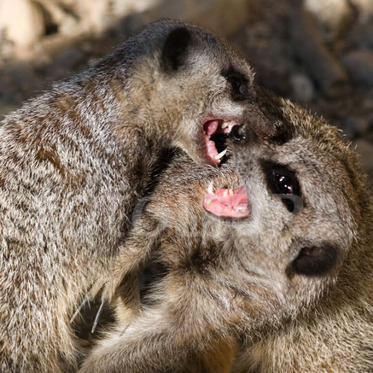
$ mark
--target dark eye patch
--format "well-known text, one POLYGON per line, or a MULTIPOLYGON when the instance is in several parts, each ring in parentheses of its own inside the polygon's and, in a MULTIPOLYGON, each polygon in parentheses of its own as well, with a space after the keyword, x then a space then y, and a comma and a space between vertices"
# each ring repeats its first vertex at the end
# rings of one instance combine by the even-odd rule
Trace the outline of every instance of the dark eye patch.
POLYGON ((300 186, 298 180, 294 171, 290 170, 286 165, 275 164, 268 162, 263 161, 262 164, 263 169, 266 176, 266 179, 269 190, 274 194, 278 195, 282 200, 282 201, 289 211, 289 212, 296 213, 300 204, 302 203, 300 186))
POLYGON ((231 66, 226 70, 222 70, 222 74, 230 84, 232 89, 232 96, 233 100, 237 101, 241 101, 250 99, 254 98, 250 88, 250 83, 247 77, 242 73, 238 71, 231 66))
POLYGON ((311 277, 318 276, 323 276, 330 272, 334 267, 336 263, 338 258, 339 250, 336 246, 327 243, 317 246, 303 247, 296 258, 291 264, 289 268, 291 272, 294 272, 299 275, 303 275, 311 277))

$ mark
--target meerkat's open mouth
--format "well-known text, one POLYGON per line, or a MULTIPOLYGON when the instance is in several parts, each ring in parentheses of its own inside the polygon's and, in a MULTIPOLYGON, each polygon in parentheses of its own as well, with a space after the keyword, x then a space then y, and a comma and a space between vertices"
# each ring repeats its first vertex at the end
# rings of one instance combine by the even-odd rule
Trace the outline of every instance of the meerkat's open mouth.
POLYGON ((214 192, 212 190, 212 186, 210 186, 208 192, 204 197, 203 202, 203 206, 205 210, 214 215, 219 217, 235 219, 239 219, 246 218, 250 216, 250 208, 248 198, 245 187, 241 187, 237 189, 219 189, 214 192))
POLYGON ((232 120, 212 119, 205 122, 203 126, 204 132, 204 139, 206 150, 207 156, 212 162, 212 163, 217 165, 223 162, 226 158, 226 153, 227 151, 225 142, 229 134, 234 126, 238 125, 238 123, 232 120))

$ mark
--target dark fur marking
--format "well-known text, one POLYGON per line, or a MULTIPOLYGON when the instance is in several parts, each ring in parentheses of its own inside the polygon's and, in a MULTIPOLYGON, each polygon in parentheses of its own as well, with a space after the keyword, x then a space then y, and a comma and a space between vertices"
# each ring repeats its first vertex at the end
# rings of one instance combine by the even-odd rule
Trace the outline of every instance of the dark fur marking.
POLYGON ((156 284, 169 273, 169 268, 163 263, 157 260, 153 260, 148 263, 145 267, 139 274, 139 286, 141 303, 147 306, 153 306, 157 303, 154 297, 151 297, 153 291, 156 284))
POLYGON ((237 101, 241 101, 246 100, 254 101, 254 95, 250 88, 250 83, 244 74, 239 72, 231 65, 227 70, 223 70, 221 74, 224 76, 231 85, 232 89, 232 96, 233 100, 237 101))
POLYGON ((278 120, 274 122, 274 124, 275 134, 272 136, 270 140, 274 143, 280 145, 282 145, 286 143, 292 139, 291 131, 287 128, 289 128, 283 121, 279 120, 278 120))
MULTIPOLYGON (((94 345, 95 337, 91 332, 91 328, 95 317, 101 304, 101 293, 93 299, 85 303, 81 310, 79 317, 75 318, 72 324, 72 328, 76 338, 80 342, 84 343, 84 347, 90 348, 94 345)), ((115 321, 114 316, 112 309, 105 304, 100 316, 99 324, 96 330, 101 331, 109 328, 115 321)), ((84 357, 79 355, 78 358, 80 364, 84 357)))
POLYGON ((56 149, 49 148, 51 149, 44 148, 40 148, 35 157, 38 162, 47 162, 51 163, 56 170, 60 173, 62 177, 65 177, 68 172, 62 164, 60 159, 56 150, 56 149))
POLYGON ((264 174, 265 172, 268 187, 271 192, 281 198, 284 205, 285 205, 289 212, 295 213, 299 212, 303 205, 302 195, 300 186, 295 172, 287 167, 286 165, 276 164, 263 160, 262 159, 261 164, 264 174), (292 188, 288 190, 282 188, 278 180, 279 177, 284 177, 288 186, 292 188))
POLYGON ((172 70, 176 71, 178 68, 184 64, 187 56, 188 48, 192 44, 192 39, 191 35, 187 29, 183 27, 179 27, 171 32, 166 41, 163 49, 162 58, 165 70, 172 70))
POLYGON ((272 93, 261 87, 255 87, 258 92, 256 99, 256 104, 259 108, 265 115, 268 119, 271 124, 271 130, 267 138, 271 142, 279 145, 283 145, 292 139, 294 135, 293 131, 294 125, 285 118, 284 113, 281 109, 283 105, 282 101, 272 93))
POLYGON ((219 249, 214 242, 209 242, 208 244, 202 243, 200 238, 198 243, 193 244, 193 248, 191 248, 191 252, 189 254, 184 260, 180 261, 179 269, 181 272, 196 273, 200 275, 206 276, 210 273, 209 268, 213 266, 217 265, 219 258, 219 249))
POLYGON ((151 195, 158 184, 159 183, 163 173, 164 173, 171 163, 178 151, 176 148, 167 148, 160 151, 159 157, 155 166, 151 169, 151 173, 148 179, 149 180, 147 184, 144 189, 144 196, 149 197, 147 196, 152 196, 151 195))

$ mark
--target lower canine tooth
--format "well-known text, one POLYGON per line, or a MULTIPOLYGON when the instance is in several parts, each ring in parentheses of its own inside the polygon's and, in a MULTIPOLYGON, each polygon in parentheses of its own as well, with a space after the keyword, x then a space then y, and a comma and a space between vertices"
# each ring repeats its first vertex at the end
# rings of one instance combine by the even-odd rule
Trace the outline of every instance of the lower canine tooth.
POLYGON ((225 150, 215 156, 215 159, 218 160, 219 160, 226 154, 227 150, 226 148, 225 150))

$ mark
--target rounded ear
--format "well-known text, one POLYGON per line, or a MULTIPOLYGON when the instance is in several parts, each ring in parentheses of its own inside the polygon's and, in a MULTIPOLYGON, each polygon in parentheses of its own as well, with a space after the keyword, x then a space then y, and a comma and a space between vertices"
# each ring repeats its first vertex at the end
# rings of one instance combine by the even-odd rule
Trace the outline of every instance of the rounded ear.
POLYGON ((168 36, 163 48, 162 60, 165 70, 177 70, 181 66, 185 64, 189 46, 192 44, 192 37, 190 31, 184 27, 179 27, 172 31, 168 36))
POLYGON ((301 249, 298 255, 295 259, 290 265, 290 270, 295 273, 301 275, 310 276, 321 276, 325 275, 333 269, 337 261, 339 251, 337 247, 329 244, 326 244, 321 246, 305 247, 301 249))

